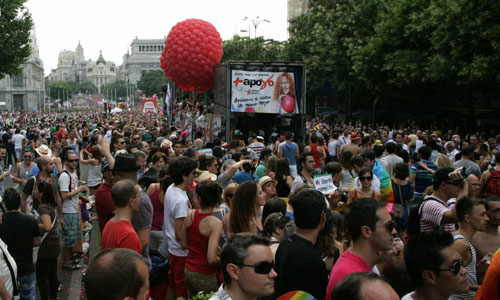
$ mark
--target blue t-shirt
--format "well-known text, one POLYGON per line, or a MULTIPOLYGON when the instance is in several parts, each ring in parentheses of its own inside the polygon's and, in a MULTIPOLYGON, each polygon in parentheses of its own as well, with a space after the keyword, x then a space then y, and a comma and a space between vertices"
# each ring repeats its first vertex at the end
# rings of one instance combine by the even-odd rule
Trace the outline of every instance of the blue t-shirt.
POLYGON ((286 141, 282 145, 283 158, 284 157, 286 157, 289 161, 289 165, 293 166, 296 165, 296 160, 297 146, 295 143, 286 141))

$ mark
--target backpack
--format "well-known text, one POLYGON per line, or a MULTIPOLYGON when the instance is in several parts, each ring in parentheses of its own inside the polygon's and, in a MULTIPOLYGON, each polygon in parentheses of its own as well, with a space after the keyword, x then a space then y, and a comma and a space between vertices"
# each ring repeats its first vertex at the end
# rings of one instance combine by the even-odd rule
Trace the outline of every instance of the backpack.
POLYGON ((430 201, 438 201, 438 199, 434 197, 430 196, 425 198, 423 202, 418 206, 414 206, 410 208, 409 216, 408 219, 408 223, 407 232, 410 237, 414 236, 420 233, 420 222, 422 215, 423 205, 424 207, 425 202, 430 201))
MULTIPOLYGON (((68 189, 68 192, 71 192, 72 190, 72 184, 71 184, 73 179, 69 172, 67 170, 63 170, 62 172, 58 174, 58 178, 64 173, 66 173, 69 177, 70 181, 68 189)), ((60 188, 59 191, 60 193, 60 188)))
POLYGON ((493 168, 490 169, 490 174, 486 182, 485 189, 485 193, 489 195, 499 195, 500 197, 500 171, 496 170, 493 168))

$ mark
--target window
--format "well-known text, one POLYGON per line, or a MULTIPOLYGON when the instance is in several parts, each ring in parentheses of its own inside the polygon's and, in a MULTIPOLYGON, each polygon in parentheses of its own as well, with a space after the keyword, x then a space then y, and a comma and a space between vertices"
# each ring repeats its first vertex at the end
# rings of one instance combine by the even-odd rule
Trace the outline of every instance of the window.
POLYGON ((23 79, 21 74, 17 75, 15 75, 11 78, 12 82, 12 84, 11 82, 12 87, 18 88, 23 87, 23 79))

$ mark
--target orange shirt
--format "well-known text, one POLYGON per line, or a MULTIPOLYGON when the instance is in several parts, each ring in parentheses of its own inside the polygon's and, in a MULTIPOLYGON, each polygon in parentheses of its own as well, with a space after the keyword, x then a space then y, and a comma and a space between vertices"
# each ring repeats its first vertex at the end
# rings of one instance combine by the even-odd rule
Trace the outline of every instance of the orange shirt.
POLYGON ((498 249, 492 259, 490 266, 489 266, 482 284, 476 294, 474 300, 485 300, 498 299, 498 284, 500 277, 500 249, 498 249))

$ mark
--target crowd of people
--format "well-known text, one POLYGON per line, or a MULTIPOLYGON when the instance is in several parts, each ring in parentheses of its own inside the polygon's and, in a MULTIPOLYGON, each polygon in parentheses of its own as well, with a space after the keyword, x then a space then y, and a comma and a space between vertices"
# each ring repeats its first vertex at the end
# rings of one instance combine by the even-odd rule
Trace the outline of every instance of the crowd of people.
POLYGON ((317 299, 471 299, 499 299, 500 235, 500 137, 493 132, 461 135, 456 131, 423 130, 410 126, 397 128, 357 126, 314 119, 307 123, 306 133, 303 137, 289 131, 232 131, 229 140, 222 134, 207 138, 202 128, 170 126, 162 117, 126 112, 119 115, 87 114, 15 114, 4 117, 0 148, 2 211, 0 229, 0 297, 5 300, 19 294, 22 299, 36 299, 38 285, 40 299, 56 299, 60 287, 57 271, 80 272, 83 232, 90 224, 88 209, 95 209, 102 250, 92 261, 84 276, 87 299, 190 299, 201 292, 213 299, 276 299, 288 293, 301 290, 317 299), (331 176, 332 189, 323 193, 316 188, 317 177, 331 176), (158 261, 167 263, 168 275, 158 281, 158 261), (13 184, 4 189, 7 176, 13 184))

